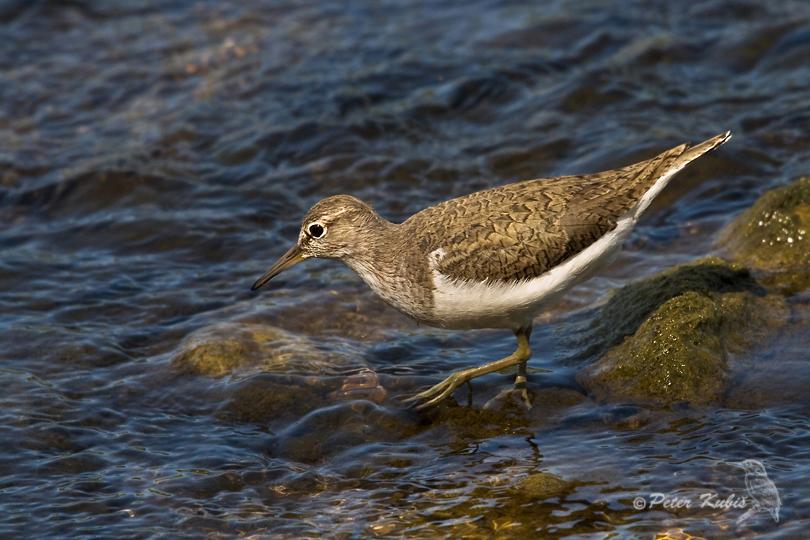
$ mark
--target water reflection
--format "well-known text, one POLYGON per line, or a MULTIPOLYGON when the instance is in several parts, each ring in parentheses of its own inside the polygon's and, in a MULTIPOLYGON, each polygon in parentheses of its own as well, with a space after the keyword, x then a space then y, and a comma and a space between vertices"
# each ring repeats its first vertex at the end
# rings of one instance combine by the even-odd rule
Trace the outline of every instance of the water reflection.
POLYGON ((764 5, 728 0, 681 5, 663 3, 381 3, 139 2, 4 2, 0 7, 0 336, 0 535, 9 537, 142 538, 189 536, 273 538, 437 537, 518 538, 619 535, 623 537, 794 538, 804 534, 807 462, 806 292, 786 295, 784 323, 741 352, 730 351, 727 391, 705 405, 598 402, 575 379, 576 371, 601 355, 616 287, 713 253, 720 229, 765 191, 808 173, 806 86, 810 6, 799 0, 764 5), (346 192, 368 201, 386 218, 400 220, 433 203, 518 179, 602 170, 638 161, 686 140, 699 140, 729 128, 736 133, 732 143, 682 174, 656 201, 617 263, 537 319, 530 375, 532 411, 508 404, 496 411, 481 409, 512 377, 493 373, 425 415, 406 409, 400 399, 456 369, 503 357, 514 339, 507 331, 445 332, 416 325, 389 309, 344 268, 326 261, 290 269, 261 297, 249 293, 250 284, 296 237, 301 215, 320 197, 346 192), (744 480, 728 461, 760 460, 783 498, 778 526, 765 511, 739 525, 740 509, 636 509, 632 500, 656 492, 695 497, 705 490, 744 494, 744 480))

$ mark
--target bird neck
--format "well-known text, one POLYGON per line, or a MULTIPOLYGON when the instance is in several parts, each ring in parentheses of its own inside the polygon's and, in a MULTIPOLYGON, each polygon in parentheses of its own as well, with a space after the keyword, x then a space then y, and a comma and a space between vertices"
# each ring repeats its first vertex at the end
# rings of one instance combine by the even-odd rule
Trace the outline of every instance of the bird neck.
POLYGON ((401 236, 398 230, 400 226, 392 223, 374 213, 369 216, 359 229, 356 237, 347 254, 342 258, 343 262, 362 277, 367 283, 371 284, 369 279, 379 278, 392 272, 392 264, 396 256, 397 244, 401 236))
POLYGON ((343 261, 363 279, 371 289, 387 303, 399 311, 418 321, 428 320, 432 304, 432 298, 426 261, 420 255, 415 243, 408 223, 394 224, 377 216, 378 220, 363 228, 363 239, 357 242, 353 255, 343 261))

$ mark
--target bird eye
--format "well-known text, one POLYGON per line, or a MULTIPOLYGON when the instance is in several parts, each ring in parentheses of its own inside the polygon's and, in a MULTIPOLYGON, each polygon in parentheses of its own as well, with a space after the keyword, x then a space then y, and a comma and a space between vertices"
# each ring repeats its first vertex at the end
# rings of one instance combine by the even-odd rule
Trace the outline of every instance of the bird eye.
POLYGON ((325 233, 325 227, 321 224, 316 222, 309 225, 308 230, 310 234, 313 238, 321 238, 325 233))

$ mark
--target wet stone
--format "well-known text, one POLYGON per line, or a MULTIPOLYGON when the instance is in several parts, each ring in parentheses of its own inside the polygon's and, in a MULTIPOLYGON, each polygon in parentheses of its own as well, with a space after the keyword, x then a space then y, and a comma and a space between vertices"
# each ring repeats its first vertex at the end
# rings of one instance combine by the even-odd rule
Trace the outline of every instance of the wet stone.
POLYGON ((424 422, 429 422, 433 430, 433 436, 446 440, 452 441, 451 445, 462 447, 472 440, 478 440, 487 439, 517 432, 528 432, 530 423, 526 413, 525 406, 510 405, 501 410, 479 409, 474 407, 446 405, 442 402, 426 416, 424 422))
POLYGON ((219 416, 228 420, 267 424, 274 426, 283 425, 287 422, 297 421, 315 410, 343 402, 377 404, 382 403, 387 394, 377 374, 366 370, 356 374, 332 376, 309 376, 269 373, 262 373, 234 383, 235 389, 228 400, 220 409, 219 416))
POLYGON ((354 367, 363 367, 359 354, 349 355, 344 352, 331 351, 307 338, 270 326, 232 323, 199 330, 186 339, 171 362, 173 371, 180 375, 203 375, 211 377, 221 377, 233 371, 251 368, 263 371, 316 373, 333 374, 354 367))
MULTIPOLYGON (((749 349, 788 321, 789 311, 782 296, 769 294, 750 282, 745 273, 715 259, 711 259, 679 267, 627 287, 641 291, 653 284, 662 287, 667 278, 679 274, 691 283, 690 289, 667 300, 642 322, 636 331, 622 342, 612 347, 595 362, 577 374, 577 381, 597 399, 611 401, 634 401, 659 404, 689 403, 694 405, 718 403, 729 384, 729 353, 738 354, 749 349), (716 277, 725 274, 728 278, 737 275, 738 281, 717 282, 716 277), (701 289, 695 276, 702 276, 705 283, 712 286, 701 289)), ((677 292, 684 286, 675 279, 669 292, 677 292)), ((615 320, 624 320, 621 315, 615 320)))
POLYGON ((786 186, 767 191, 749 208, 743 212, 723 231, 719 244, 725 250, 732 261, 741 264, 762 275, 761 282, 767 286, 785 293, 799 292, 810 286, 810 203, 810 177, 804 177, 786 186))
POLYGON ((179 376, 199 375, 216 378, 233 375, 227 386, 228 395, 218 414, 222 419, 244 422, 270 423, 277 426, 279 422, 297 420, 317 408, 340 402, 361 400, 381 404, 388 394, 377 373, 367 367, 359 351, 355 351, 346 343, 330 343, 326 339, 316 344, 314 339, 285 331, 269 325, 231 323, 202 329, 186 339, 171 362, 172 373, 179 376))

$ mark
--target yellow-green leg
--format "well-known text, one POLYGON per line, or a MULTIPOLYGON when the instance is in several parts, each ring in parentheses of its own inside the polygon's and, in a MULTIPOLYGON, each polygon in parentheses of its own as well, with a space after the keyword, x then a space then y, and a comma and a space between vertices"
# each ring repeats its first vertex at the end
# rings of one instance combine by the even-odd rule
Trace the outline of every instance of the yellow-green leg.
MULTIPOLYGON (((518 371, 515 382, 515 387, 512 389, 506 389, 498 393, 495 397, 491 399, 484 405, 484 409, 495 408, 504 400, 517 391, 523 403, 527 409, 531 409, 531 403, 528 397, 527 386, 527 362, 525 361, 518 365, 518 371)), ((527 345, 530 337, 531 327, 525 333, 527 345)))
POLYGON ((416 409, 421 409, 438 403, 453 393, 457 387, 475 378, 515 365, 519 365, 516 385, 522 385, 522 393, 524 401, 528 404, 525 386, 526 378, 526 363, 531 355, 529 340, 531 332, 531 327, 527 329, 521 329, 515 332, 518 343, 518 348, 513 354, 505 358, 479 367, 466 369, 452 374, 443 381, 426 391, 405 400, 406 402, 432 398, 416 407, 416 409))

